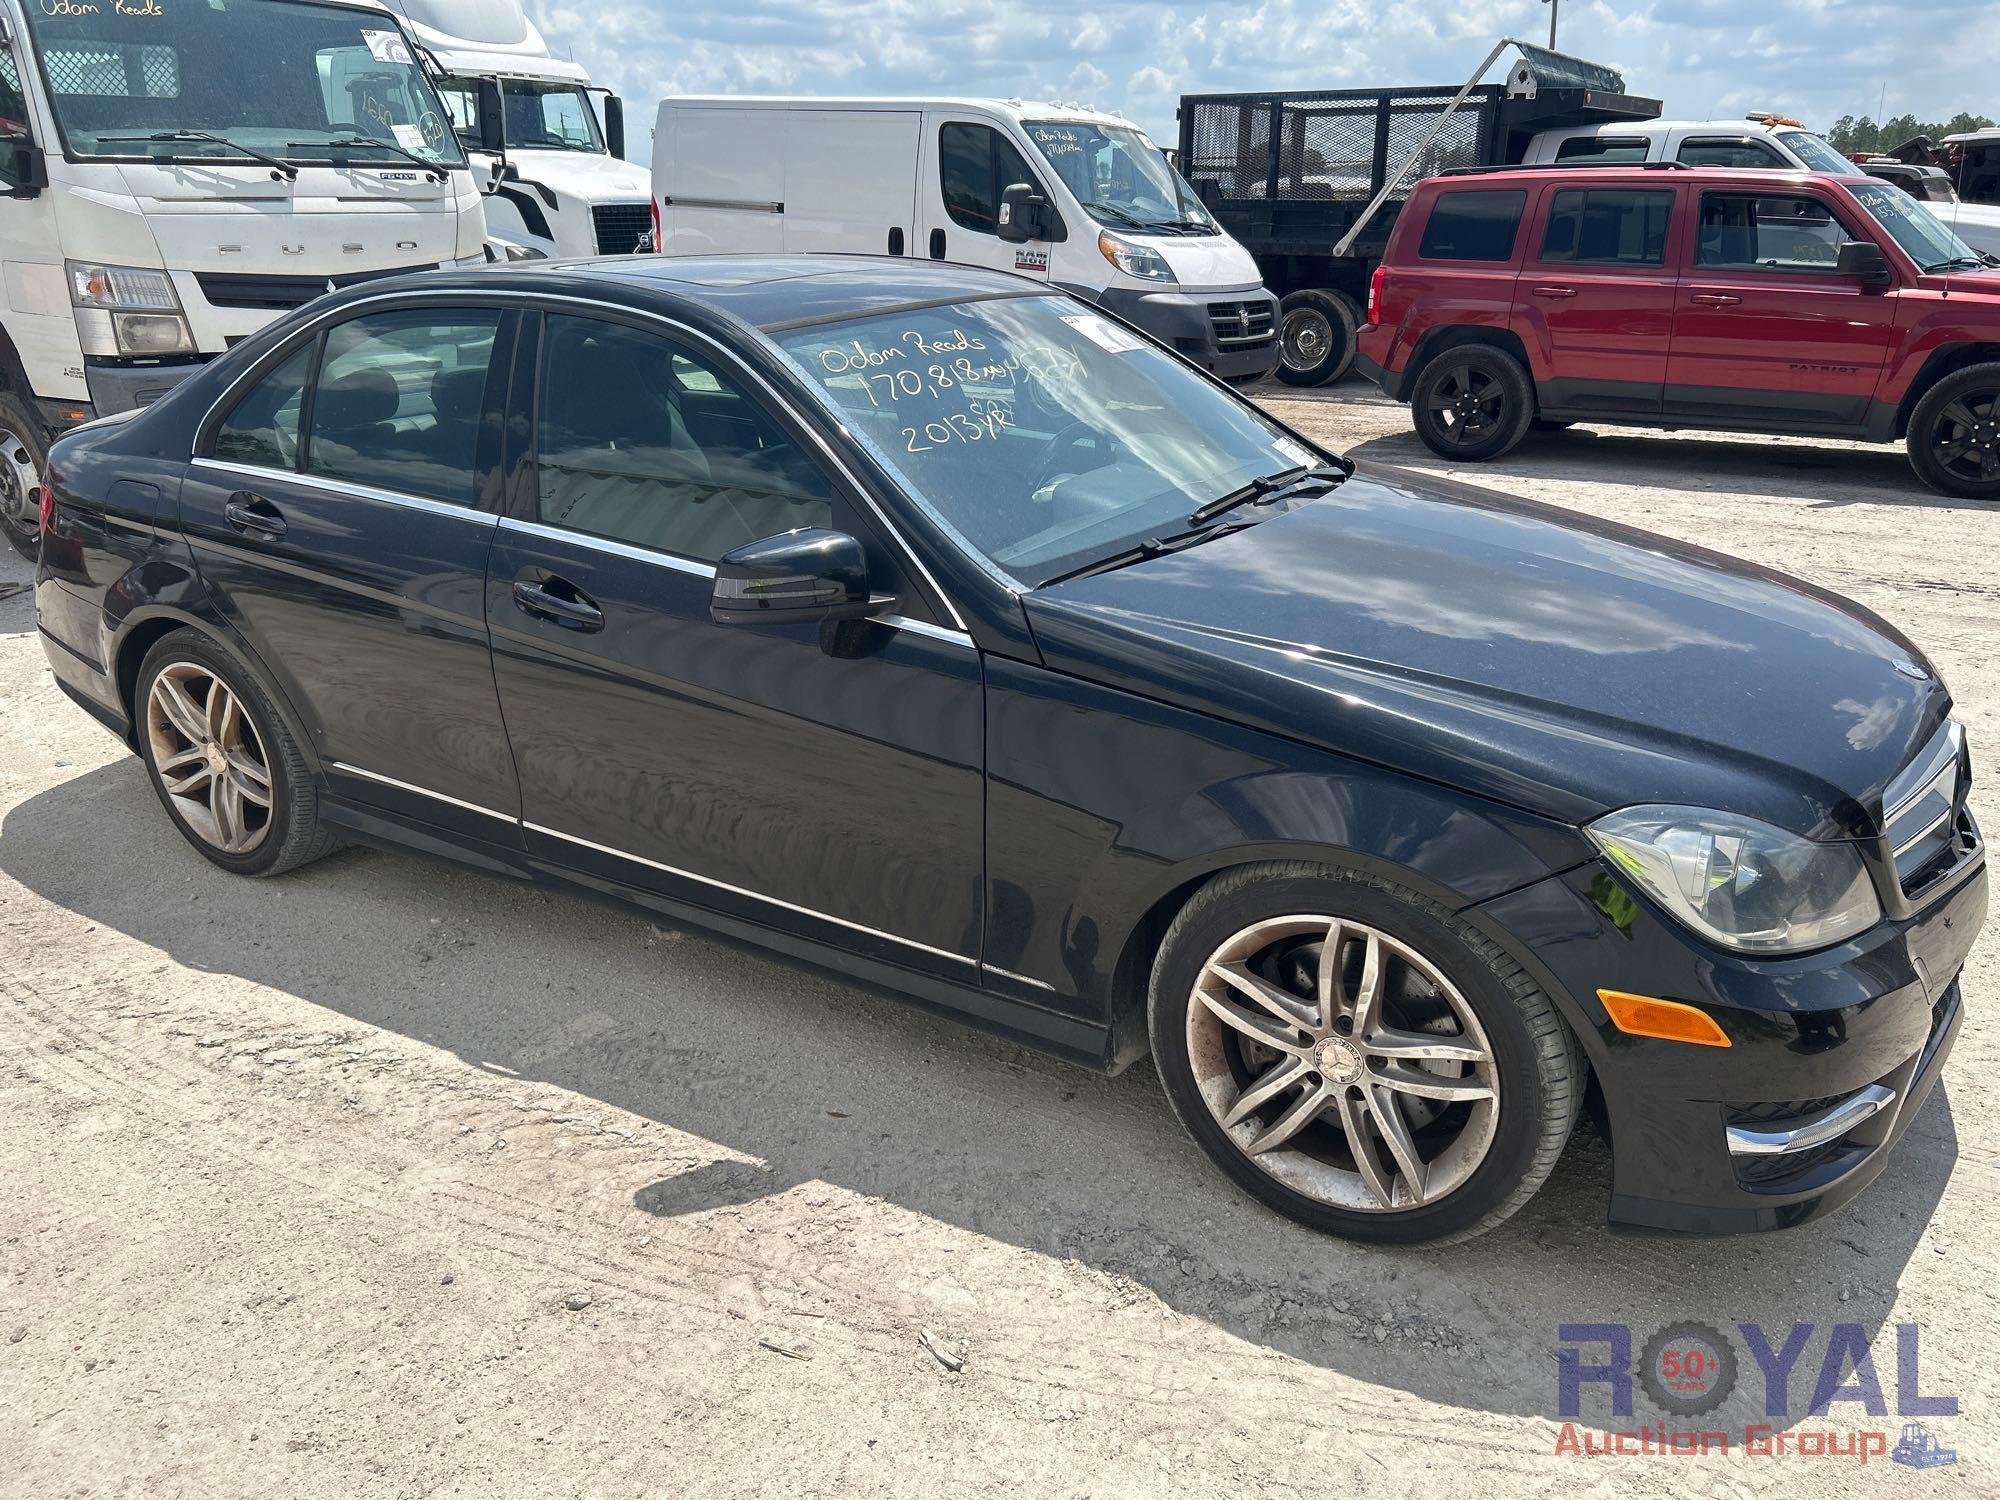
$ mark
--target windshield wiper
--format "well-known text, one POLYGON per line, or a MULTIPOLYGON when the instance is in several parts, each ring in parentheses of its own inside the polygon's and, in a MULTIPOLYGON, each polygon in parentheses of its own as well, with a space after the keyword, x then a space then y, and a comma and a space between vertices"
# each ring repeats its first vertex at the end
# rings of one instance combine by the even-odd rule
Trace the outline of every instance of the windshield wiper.
POLYGON ((164 143, 198 141, 219 144, 247 158, 264 164, 283 174, 289 180, 296 180, 299 169, 295 164, 278 157, 247 147, 220 134, 200 129, 172 129, 143 134, 115 135, 101 135, 97 137, 99 144, 130 143, 164 143))
POLYGON ((1205 541, 1247 529, 1257 523, 1245 520, 1221 525, 1204 526, 1164 536, 1147 538, 1131 547, 1043 580, 1037 587, 1045 587, 1105 572, 1178 551, 1205 541))
POLYGON ((1345 469, 1323 465, 1296 467, 1254 479, 1244 485, 1200 506, 1186 519, 1189 526, 1202 526, 1229 511, 1245 505, 1271 503, 1283 495, 1308 484, 1320 484, 1329 489, 1344 481, 1350 473, 1345 469))
POLYGON ((1928 274, 1947 270, 1963 268, 1972 269, 1984 269, 1996 263, 1992 257, 1976 255, 1970 256, 1955 256, 1943 261, 1924 266, 1923 270, 1928 274))
POLYGON ((1085 201, 1082 207, 1095 214, 1107 215, 1129 228, 1144 230, 1154 227, 1137 218, 1127 211, 1112 205, 1091 201, 1085 201))
POLYGON ((287 141, 287 147, 318 147, 330 150, 362 148, 382 149, 415 165, 442 182, 448 180, 448 173, 441 164, 424 159, 396 143, 357 134, 347 134, 320 141, 287 141))

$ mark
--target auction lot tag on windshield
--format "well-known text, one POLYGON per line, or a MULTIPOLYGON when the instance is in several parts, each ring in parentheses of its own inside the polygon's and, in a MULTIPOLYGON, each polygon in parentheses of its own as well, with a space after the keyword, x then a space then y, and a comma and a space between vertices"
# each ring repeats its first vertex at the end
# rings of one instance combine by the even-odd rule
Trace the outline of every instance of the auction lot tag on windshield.
POLYGON ((1062 314, 1061 321, 1109 352, 1120 353, 1135 351, 1145 347, 1143 341, 1116 324, 1093 313, 1062 314))
POLYGON ((400 33, 393 31, 363 31, 362 37, 372 58, 379 62, 408 65, 412 63, 412 58, 404 38, 400 33))

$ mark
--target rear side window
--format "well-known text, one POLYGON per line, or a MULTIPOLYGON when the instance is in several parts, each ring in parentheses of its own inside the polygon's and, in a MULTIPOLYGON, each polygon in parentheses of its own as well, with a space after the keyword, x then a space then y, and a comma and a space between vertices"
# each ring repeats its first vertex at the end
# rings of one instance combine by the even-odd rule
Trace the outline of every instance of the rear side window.
POLYGON ((1663 266, 1673 194, 1669 191, 1611 189, 1561 190, 1553 196, 1540 255, 1541 262, 1582 265, 1663 266))
POLYGON ((303 392, 317 349, 317 341, 310 341, 251 388, 216 431, 212 456, 223 461, 279 469, 294 469, 298 456, 303 392))
POLYGON ((941 126, 939 159, 942 195, 949 217, 961 227, 989 235, 996 233, 1000 198, 1006 187, 1019 183, 1038 185, 1038 180, 1014 146, 996 130, 984 125, 949 123, 941 126))
POLYGON ((1746 168, 1787 167, 1791 165, 1776 149, 1763 141, 1752 139, 1690 139, 1681 143, 1676 159, 1687 165, 1697 167, 1746 168))
POLYGON ((1566 139, 1559 144, 1555 159, 1560 162, 1645 162, 1648 154, 1648 142, 1643 138, 1626 138, 1602 136, 1585 136, 1566 139))
POLYGON ((479 426, 488 369, 499 316, 494 310, 415 309, 371 314, 334 326, 328 333, 312 405, 306 472, 404 494, 465 505, 473 504, 479 426))
POLYGON ((1435 199, 1418 250, 1422 259, 1496 262, 1511 260, 1516 236, 1526 201, 1526 191, 1472 191, 1441 192, 1435 199))
POLYGON ((1695 264, 1704 267, 1759 267, 1778 270, 1831 272, 1836 268, 1839 246, 1848 235, 1823 202, 1811 197, 1758 197, 1750 194, 1703 194, 1695 264))

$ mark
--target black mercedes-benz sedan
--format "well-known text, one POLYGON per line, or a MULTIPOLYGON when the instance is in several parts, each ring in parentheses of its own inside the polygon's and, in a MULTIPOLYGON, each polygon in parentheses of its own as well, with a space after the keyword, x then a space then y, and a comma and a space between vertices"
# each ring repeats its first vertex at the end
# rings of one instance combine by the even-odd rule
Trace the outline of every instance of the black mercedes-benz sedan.
POLYGON ((1107 1070, 1151 1053, 1174 1111, 1227 1175, 1281 1213, 1358 1240, 1465 1238, 1506 1219, 1546 1179, 1586 1103, 1601 1100, 1616 1224, 1714 1233, 1791 1225, 1838 1206, 1878 1175, 1936 1079, 1961 1021, 1960 970, 1985 914, 1985 858, 1966 800, 1971 764, 1946 688, 1914 645, 1855 603, 1742 562, 1528 502, 1395 473, 1361 474, 1122 323, 1044 284, 940 263, 797 256, 550 263, 379 280, 323 298, 240 345, 142 413, 77 430, 52 452, 37 597, 43 642, 61 687, 141 755, 168 816, 201 855, 243 876, 274 876, 354 839, 605 893, 794 956, 1107 1070))

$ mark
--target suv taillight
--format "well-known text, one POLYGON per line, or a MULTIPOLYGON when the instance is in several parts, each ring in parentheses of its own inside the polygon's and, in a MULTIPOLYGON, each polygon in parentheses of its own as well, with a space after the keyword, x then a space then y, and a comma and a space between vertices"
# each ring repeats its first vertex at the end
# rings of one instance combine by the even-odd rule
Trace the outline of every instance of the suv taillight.
POLYGON ((1381 320, 1381 310, 1383 290, 1387 274, 1386 264, 1378 263, 1371 277, 1365 317, 1365 322, 1370 325, 1378 325, 1381 320))

